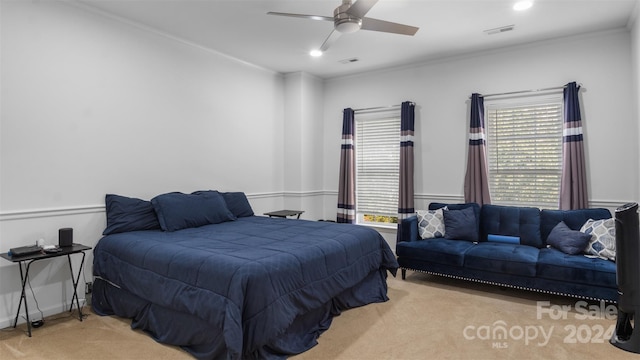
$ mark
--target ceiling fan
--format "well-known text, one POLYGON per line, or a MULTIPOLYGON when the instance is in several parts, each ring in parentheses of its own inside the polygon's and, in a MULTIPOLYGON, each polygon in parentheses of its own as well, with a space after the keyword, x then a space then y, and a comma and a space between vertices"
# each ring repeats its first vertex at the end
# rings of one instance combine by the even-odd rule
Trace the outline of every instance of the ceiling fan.
POLYGON ((334 17, 276 12, 269 12, 266 14, 273 15, 284 16, 324 21, 332 21, 334 24, 334 28, 319 49, 322 52, 326 51, 341 35, 355 32, 361 29, 368 30, 413 36, 420 28, 366 17, 366 14, 379 0, 356 0, 353 4, 351 0, 343 0, 341 5, 334 9, 334 17))

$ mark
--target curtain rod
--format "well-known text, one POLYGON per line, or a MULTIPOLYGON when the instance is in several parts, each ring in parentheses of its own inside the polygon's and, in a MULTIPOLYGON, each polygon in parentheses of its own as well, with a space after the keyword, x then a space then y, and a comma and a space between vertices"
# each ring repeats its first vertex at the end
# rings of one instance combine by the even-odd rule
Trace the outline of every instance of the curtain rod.
MULTIPOLYGON (((399 108, 403 105, 402 104, 399 104, 395 105, 383 106, 377 107, 365 108, 357 109, 353 109, 354 112, 373 111, 382 110, 391 110, 395 108, 399 108)), ((410 103, 413 105, 415 105, 414 101, 410 103)))
MULTIPOLYGON (((566 85, 563 86, 551 87, 550 88, 534 89, 517 91, 501 93, 489 94, 485 95, 481 94, 479 95, 484 98, 489 97, 499 96, 512 95, 524 93, 539 92, 547 91, 558 90, 566 88, 566 85)), ((583 85, 582 84, 578 84, 578 88, 579 88, 583 85)), ((468 98, 471 99, 471 97, 468 98)))

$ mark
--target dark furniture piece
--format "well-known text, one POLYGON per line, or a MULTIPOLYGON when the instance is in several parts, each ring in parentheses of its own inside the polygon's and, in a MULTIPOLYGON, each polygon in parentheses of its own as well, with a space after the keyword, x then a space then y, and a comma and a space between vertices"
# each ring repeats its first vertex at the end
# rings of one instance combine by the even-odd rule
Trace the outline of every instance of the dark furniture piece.
POLYGON ((73 294, 69 311, 71 312, 75 301, 76 306, 79 314, 78 317, 81 322, 83 319, 82 310, 80 306, 77 291, 77 287, 82 270, 85 258, 85 251, 90 250, 91 247, 80 244, 73 244, 72 246, 60 248, 59 252, 43 252, 21 256, 10 256, 6 253, 0 254, 1 257, 7 260, 18 264, 20 269, 21 283, 22 287, 20 300, 13 327, 16 327, 22 304, 24 302, 28 334, 30 338, 32 334, 31 329, 32 325, 30 319, 25 291, 25 287, 28 280, 30 265, 34 262, 41 260, 63 256, 67 256, 73 287, 73 294), (78 272, 74 275, 71 259, 72 254, 82 254, 82 260, 78 272), (23 272, 23 265, 25 270, 23 272))
POLYGON ((434 210, 447 206, 450 211, 472 208, 476 218, 476 226, 471 230, 477 233, 477 242, 448 238, 421 239, 418 233, 417 216, 402 220, 396 251, 403 278, 408 270, 502 286, 594 300, 604 300, 608 302, 616 302, 618 298, 616 282, 616 263, 605 259, 587 257, 581 254, 570 255, 547 245, 547 240, 552 230, 562 221, 572 230, 579 230, 586 221, 612 218, 609 210, 601 208, 574 210, 542 210, 526 207, 468 204, 453 204, 431 203, 429 209, 434 210), (504 243, 488 241, 490 235, 506 236, 519 239, 518 243, 504 243))
POLYGON ((640 353, 640 329, 635 322, 640 312, 640 265, 638 261, 640 257, 640 228, 638 210, 638 203, 626 203, 615 210, 616 244, 617 255, 616 259, 619 296, 618 307, 618 316, 615 330, 610 340, 611 344, 621 349, 635 353, 640 353))
POLYGON ((376 230, 358 225, 264 217, 260 216, 240 216, 233 220, 173 231, 149 230, 112 233, 99 240, 94 251, 94 285, 92 295, 92 307, 100 315, 116 315, 132 319, 132 327, 143 329, 160 342, 180 346, 197 358, 256 359, 282 358, 305 351, 314 346, 320 333, 328 328, 333 317, 350 308, 388 300, 386 282, 387 270, 395 274, 398 264, 387 243, 376 230))
POLYGON ((275 217, 286 218, 290 216, 297 216, 297 219, 299 219, 301 214, 305 212, 304 211, 298 210, 278 210, 280 211, 275 211, 264 213, 264 215, 266 215, 270 217, 275 217))

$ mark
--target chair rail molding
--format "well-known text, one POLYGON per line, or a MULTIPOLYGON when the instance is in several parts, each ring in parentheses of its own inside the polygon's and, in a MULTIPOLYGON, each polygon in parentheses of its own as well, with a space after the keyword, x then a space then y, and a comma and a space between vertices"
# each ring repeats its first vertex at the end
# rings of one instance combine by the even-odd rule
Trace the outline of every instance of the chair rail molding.
POLYGON ((51 208, 29 209, 17 210, 1 212, 0 215, 0 221, 19 220, 23 219, 40 218, 58 216, 64 216, 86 214, 105 212, 105 205, 81 205, 79 206, 74 206, 51 208))
MULTIPOLYGON (((0 212, 0 222, 7 221, 26 219, 76 215, 99 213, 105 212, 105 205, 88 205, 68 206, 49 208, 23 209, 0 212)), ((327 196, 337 196, 339 192, 332 190, 314 190, 310 191, 287 191, 247 193, 247 199, 262 199, 283 197, 288 198, 297 198, 327 196)), ((421 201, 451 203, 457 203, 464 202, 464 197, 461 195, 450 195, 417 193, 414 197, 416 201, 421 201)), ((589 201, 590 207, 598 207, 614 209, 632 200, 595 200, 593 199, 589 201)))

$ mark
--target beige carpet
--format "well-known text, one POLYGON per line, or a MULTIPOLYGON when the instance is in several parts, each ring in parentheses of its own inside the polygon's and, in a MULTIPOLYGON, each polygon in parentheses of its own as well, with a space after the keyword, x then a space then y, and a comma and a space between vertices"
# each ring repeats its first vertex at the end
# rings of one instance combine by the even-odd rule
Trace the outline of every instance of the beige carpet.
MULTIPOLYGON (((627 352, 610 345, 608 341, 615 325, 615 319, 587 306, 601 307, 598 303, 584 304, 572 299, 497 287, 409 272, 406 280, 390 277, 388 281, 390 301, 347 311, 333 320, 332 327, 320 337, 318 345, 307 352, 291 358, 296 360, 323 359, 558 359, 639 359, 640 355, 627 352), (506 337, 500 338, 497 330, 506 329, 506 337), (570 307, 569 311, 563 310, 561 306, 570 307), (549 305, 537 302, 550 301, 549 305)), ((83 323, 65 313, 48 318, 42 328, 34 329, 32 339, 25 336, 26 325, 0 330, 0 359, 191 359, 190 355, 178 348, 157 343, 143 332, 130 330, 130 320, 113 317, 103 317, 90 313, 83 323)))

